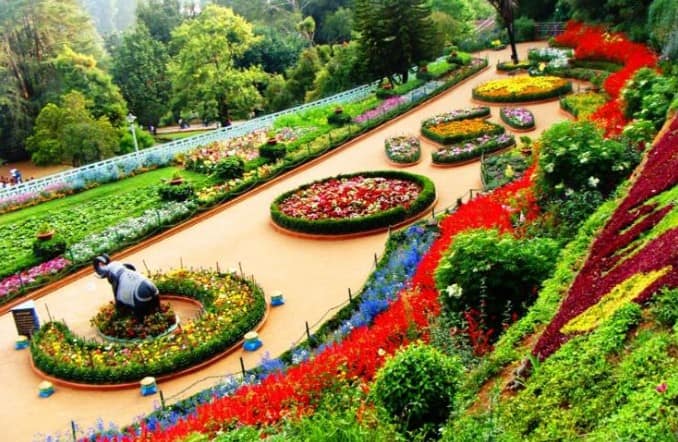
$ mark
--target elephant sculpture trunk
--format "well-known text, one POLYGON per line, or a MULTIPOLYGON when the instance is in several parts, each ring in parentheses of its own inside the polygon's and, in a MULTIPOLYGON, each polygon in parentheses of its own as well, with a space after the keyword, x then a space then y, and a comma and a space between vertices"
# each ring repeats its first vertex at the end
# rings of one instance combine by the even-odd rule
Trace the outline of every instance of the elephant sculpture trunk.
POLYGON ((149 279, 137 271, 133 265, 116 261, 112 261, 108 255, 104 254, 95 258, 93 262, 94 271, 97 276, 102 279, 106 278, 111 285, 113 292, 116 307, 121 308, 124 306, 130 308, 138 319, 142 319, 146 316, 158 310, 160 306, 158 289, 149 279))

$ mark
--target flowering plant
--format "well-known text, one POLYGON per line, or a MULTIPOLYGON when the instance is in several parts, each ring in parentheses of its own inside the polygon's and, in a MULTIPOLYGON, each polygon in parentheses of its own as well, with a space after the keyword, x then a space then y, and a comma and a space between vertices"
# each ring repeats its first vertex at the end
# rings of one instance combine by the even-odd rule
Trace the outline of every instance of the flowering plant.
POLYGON ((161 293, 170 293, 195 299, 203 304, 204 312, 200 317, 182 324, 173 333, 153 339, 129 344, 110 343, 102 344, 83 339, 74 335, 64 323, 48 322, 32 338, 31 353, 35 366, 44 372, 58 378, 79 382, 112 384, 124 382, 137 381, 145 376, 159 376, 169 374, 207 360, 238 342, 245 333, 253 329, 263 318, 266 308, 263 293, 254 283, 245 280, 232 273, 221 273, 210 270, 190 270, 180 269, 165 273, 158 273, 151 277, 161 293))
POLYGON ((513 135, 502 134, 500 135, 484 135, 475 139, 466 141, 466 142, 443 147, 437 151, 432 153, 432 159, 434 164, 452 164, 479 157, 481 154, 493 152, 516 144, 513 135))
POLYGON ((423 135, 432 140, 444 145, 485 135, 494 135, 503 133, 506 130, 500 125, 486 121, 480 118, 456 120, 441 123, 429 126, 422 126, 421 130, 423 135))
POLYGON ((148 314, 141 320, 136 318, 131 308, 123 305, 117 306, 112 301, 110 303, 101 308, 97 314, 90 320, 90 324, 96 328, 100 333, 107 337, 126 340, 151 338, 167 332, 172 326, 176 324, 176 316, 170 304, 162 302, 157 310, 148 314))
POLYGON ((429 127, 438 125, 444 123, 469 119, 474 119, 482 117, 490 117, 490 108, 486 106, 477 107, 466 109, 459 109, 436 115, 423 121, 422 122, 422 127, 429 127))
POLYGON ((385 115, 389 112, 402 105, 406 102, 404 98, 400 96, 393 96, 386 99, 378 106, 372 109, 368 110, 357 116, 353 120, 355 123, 362 124, 374 119, 381 117, 385 115))
POLYGON ((420 140, 415 135, 402 135, 390 137, 385 140, 385 148, 387 157, 394 163, 403 164, 409 164, 417 162, 421 156, 420 140))
POLYGON ((502 107, 500 110, 500 116, 503 121, 512 128, 521 130, 524 129, 533 129, 535 125, 535 121, 534 116, 530 110, 522 107, 502 107))
POLYGON ((202 146, 181 155, 180 159, 184 164, 187 169, 203 173, 212 173, 217 164, 222 160, 231 156, 237 156, 247 160, 251 160, 259 156, 258 147, 269 139, 265 129, 258 129, 243 136, 219 141, 212 142, 206 146, 202 146))
POLYGON ((58 257, 22 272, 20 272, 5 278, 0 281, 0 299, 4 301, 8 301, 26 288, 34 285, 47 276, 56 274, 70 265, 70 261, 62 257, 58 257))
POLYGON ((557 77, 548 76, 534 77, 527 75, 520 75, 515 77, 488 81, 473 89, 473 98, 493 102, 512 102, 529 101, 545 99, 556 97, 571 92, 572 88, 572 84, 567 80, 557 77))

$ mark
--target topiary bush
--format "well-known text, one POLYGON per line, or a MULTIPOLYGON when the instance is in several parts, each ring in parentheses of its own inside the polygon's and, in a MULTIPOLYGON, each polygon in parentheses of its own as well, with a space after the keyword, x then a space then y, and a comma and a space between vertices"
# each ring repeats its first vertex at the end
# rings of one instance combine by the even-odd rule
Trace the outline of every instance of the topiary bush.
POLYGON ((46 240, 36 239, 33 243, 32 247, 34 255, 41 260, 46 261, 56 257, 64 253, 67 245, 65 240, 61 235, 57 234, 50 239, 46 240))
POLYGON ((193 186, 188 183, 184 183, 178 185, 166 184, 158 188, 158 193, 160 197, 163 201, 184 201, 194 196, 195 192, 193 186))
POLYGON ((244 165, 244 161, 242 158, 235 156, 230 156, 218 162, 214 170, 214 174, 220 179, 225 181, 228 180, 240 178, 243 176, 245 169, 244 165))
POLYGON ((267 142, 259 147, 259 155, 267 161, 273 163, 281 159, 286 155, 287 151, 286 145, 278 142, 274 143, 267 142))
POLYGON ((440 293, 441 304, 448 312, 464 312, 472 309, 484 313, 487 319, 485 326, 499 331, 503 315, 515 313, 522 314, 535 299, 542 281, 549 277, 554 267, 559 250, 559 243, 552 239, 542 238, 518 239, 508 234, 501 234, 496 230, 475 230, 457 235, 452 245, 441 260, 435 272, 436 287, 440 293))
POLYGON ((448 419, 458 385, 458 379, 462 373, 461 363, 456 359, 445 355, 433 347, 419 343, 415 343, 399 351, 377 372, 371 393, 375 401, 388 411, 406 430, 417 429, 429 423, 438 424, 448 419))
POLYGON ((351 116, 340 109, 336 109, 328 115, 327 120, 328 123, 335 126, 342 126, 347 124, 351 122, 351 116))

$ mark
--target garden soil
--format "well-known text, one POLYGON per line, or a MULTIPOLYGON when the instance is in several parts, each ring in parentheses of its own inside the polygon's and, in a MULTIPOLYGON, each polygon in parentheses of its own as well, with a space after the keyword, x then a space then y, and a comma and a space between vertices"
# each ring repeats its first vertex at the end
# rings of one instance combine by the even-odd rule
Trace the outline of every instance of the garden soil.
MULTIPOLYGON (((509 60, 509 50, 487 52, 490 68, 404 115, 366 134, 325 158, 286 176, 261 190, 224 207, 212 216, 126 254, 121 259, 143 269, 164 270, 180 267, 213 267, 241 269, 248 275, 252 275, 268 294, 281 289, 286 301, 285 305, 271 309, 267 320, 259 332, 264 347, 250 354, 239 349, 215 363, 196 372, 159 384, 167 402, 171 403, 215 384, 225 375, 240 372, 240 357, 247 368, 255 367, 265 355, 276 356, 304 338, 306 323, 314 330, 348 300, 348 289, 357 294, 374 267, 375 257, 383 252, 387 233, 342 240, 318 240, 294 237, 277 231, 270 225, 269 206, 277 195, 307 182, 330 176, 364 170, 391 169, 384 153, 384 139, 388 136, 419 132, 421 121, 438 113, 471 106, 471 89, 484 81, 498 77, 494 67, 498 60, 509 60)), ((17 333, 10 313, 0 316, 0 374, 4 399, 0 404, 0 439, 17 442, 43 440, 45 436, 60 433, 69 441, 72 420, 76 423, 78 435, 82 436, 101 419, 107 428, 110 421, 123 426, 159 406, 159 395, 142 397, 138 388, 114 391, 81 390, 57 385, 55 393, 49 398, 38 398, 38 384, 43 380, 30 369, 29 350, 13 350, 17 333)), ((49 318, 62 319, 78 334, 91 334, 90 319, 100 307, 112 299, 111 287, 90 273, 36 300, 37 309, 43 323, 49 318)), ((439 197, 436 212, 455 205, 457 198, 465 197, 469 190, 481 188, 478 162, 454 168, 433 168, 430 160, 431 144, 422 143, 424 161, 405 170, 426 175, 435 182, 439 197)), ((553 123, 568 117, 559 110, 558 101, 528 106, 537 119, 536 131, 527 134, 535 138, 553 123)), ((520 57, 525 57, 528 49, 545 43, 519 44, 520 57)), ((499 122, 499 105, 492 105, 492 121, 499 122)))

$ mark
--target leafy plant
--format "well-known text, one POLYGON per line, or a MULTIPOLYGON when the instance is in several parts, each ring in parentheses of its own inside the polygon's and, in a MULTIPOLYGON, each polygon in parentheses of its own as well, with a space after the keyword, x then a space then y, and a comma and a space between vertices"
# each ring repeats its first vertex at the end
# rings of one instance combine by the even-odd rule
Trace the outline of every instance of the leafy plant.
POLYGON ((259 147, 259 155, 263 158, 270 162, 275 162, 280 159, 284 158, 287 153, 287 148, 285 144, 280 142, 272 143, 266 142, 259 147))
POLYGON ((653 298, 652 313, 659 323, 668 327, 674 327, 678 320, 678 289, 675 288, 671 289, 665 287, 653 298))
POLYGON ((158 188, 158 193, 160 197, 163 201, 175 201, 179 202, 184 201, 194 196, 195 192, 193 186, 189 183, 184 183, 176 185, 170 184, 166 184, 158 188))
POLYGON ((60 235, 56 235, 48 240, 37 239, 34 241, 32 246, 33 254, 42 261, 46 261, 56 257, 64 253, 67 246, 65 239, 60 235))
POLYGON ((225 158, 218 162, 215 168, 214 173, 218 178, 225 181, 239 178, 243 176, 245 168, 244 165, 244 161, 242 158, 235 156, 230 156, 225 158))
POLYGON ((406 429, 417 429, 428 423, 442 423, 448 418, 458 384, 458 378, 462 370, 461 364, 457 359, 449 357, 430 346, 419 343, 415 343, 397 352, 376 374, 372 392, 375 401, 389 411, 393 419, 406 429))

